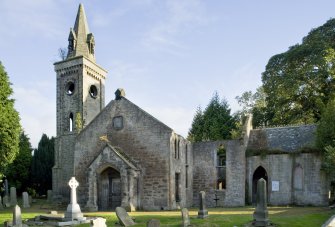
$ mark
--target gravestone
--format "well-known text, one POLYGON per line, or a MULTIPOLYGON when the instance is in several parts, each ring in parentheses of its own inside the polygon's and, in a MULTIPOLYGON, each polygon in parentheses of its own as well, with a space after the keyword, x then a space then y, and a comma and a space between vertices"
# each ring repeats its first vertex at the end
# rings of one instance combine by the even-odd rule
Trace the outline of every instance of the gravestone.
POLYGON ((116 207, 116 211, 115 209, 116 215, 119 221, 122 226, 130 226, 135 225, 134 221, 133 221, 124 208, 120 207, 116 207))
POLYGON ((2 210, 3 209, 2 198, 0 195, 0 210, 2 210))
POLYGON ((181 211, 182 215, 182 227, 188 227, 190 225, 189 212, 187 208, 183 208, 181 211))
POLYGON ((29 208, 30 207, 29 200, 29 196, 27 192, 23 192, 22 194, 23 204, 23 208, 29 208))
POLYGON ((256 207, 255 211, 253 215, 254 219, 254 221, 253 225, 256 226, 268 226, 269 224, 268 214, 267 203, 267 194, 266 181, 262 178, 258 180, 257 185, 257 192, 256 207))
POLYGON ((152 219, 148 221, 146 227, 160 227, 160 221, 156 219, 152 219))
POLYGON ((106 219, 99 217, 90 221, 90 226, 93 227, 107 227, 106 223, 106 219))
POLYGON ((14 207, 13 214, 13 226, 22 226, 21 208, 17 205, 14 207))
POLYGON ((201 219, 208 217, 208 211, 206 209, 205 202, 206 204, 205 197, 206 193, 204 191, 200 191, 199 196, 199 205, 198 218, 203 218, 201 219))
POLYGON ((52 190, 47 190, 47 200, 48 202, 52 202, 52 190))
POLYGON ((82 220, 86 219, 84 218, 79 205, 77 202, 76 189, 79 185, 80 184, 76 181, 75 177, 72 177, 69 182, 68 185, 70 186, 71 190, 71 199, 70 204, 69 204, 65 213, 65 220, 67 221, 78 220, 82 220))
POLYGON ((3 203, 4 207, 10 207, 10 205, 9 196, 7 195, 6 194, 3 198, 3 203))
POLYGON ((5 191, 5 195, 9 196, 9 190, 8 181, 6 178, 4 184, 5 191))
POLYGON ((10 190, 10 203, 13 207, 14 206, 17 204, 17 198, 16 189, 15 187, 11 187, 10 190))

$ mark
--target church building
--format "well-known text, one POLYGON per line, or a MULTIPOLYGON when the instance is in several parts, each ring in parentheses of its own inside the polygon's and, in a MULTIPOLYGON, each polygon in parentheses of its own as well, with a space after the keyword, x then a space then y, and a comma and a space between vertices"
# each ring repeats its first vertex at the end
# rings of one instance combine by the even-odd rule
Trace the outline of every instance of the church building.
POLYGON ((55 201, 69 201, 69 188, 67 184, 70 178, 75 176, 79 184, 77 192, 78 200, 82 208, 90 211, 105 210, 112 210, 121 205, 129 211, 140 210, 168 210, 186 207, 197 206, 199 191, 206 191, 206 202, 208 206, 243 206, 247 203, 252 203, 256 192, 255 183, 261 177, 267 181, 269 203, 280 205, 289 204, 299 204, 324 205, 328 202, 327 179, 320 169, 321 157, 307 152, 298 154, 296 150, 314 142, 314 126, 290 128, 251 130, 251 118, 246 123, 242 138, 237 140, 191 143, 125 97, 125 91, 119 88, 115 93, 115 99, 105 105, 105 81, 107 77, 107 71, 96 63, 95 56, 95 39, 89 29, 83 6, 80 4, 74 26, 70 31, 68 38, 68 53, 66 59, 54 64, 57 77, 57 135, 55 143, 55 164, 53 168, 53 193, 55 201), (268 155, 259 155, 256 150, 268 150, 268 155), (270 152, 278 149, 284 150, 280 153, 270 152))

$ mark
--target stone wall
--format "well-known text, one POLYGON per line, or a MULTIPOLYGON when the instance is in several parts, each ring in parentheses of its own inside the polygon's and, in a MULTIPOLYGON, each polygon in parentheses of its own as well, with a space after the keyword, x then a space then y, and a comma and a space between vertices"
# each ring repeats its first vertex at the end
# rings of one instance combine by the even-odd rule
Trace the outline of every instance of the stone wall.
POLYGON ((314 145, 315 138, 315 134, 316 126, 314 125, 304 125, 300 126, 293 126, 287 127, 269 128, 257 129, 251 130, 248 145, 248 149, 258 150, 263 149, 274 150, 293 151, 298 150, 305 147, 310 147, 314 145))
POLYGON ((75 154, 75 169, 76 176, 81 185, 78 189, 79 201, 83 203, 88 198, 87 172, 87 168, 94 159, 102 150, 105 143, 100 137, 105 137, 113 146, 121 149, 136 165, 140 169, 138 195, 139 199, 138 208, 146 210, 150 210, 171 209, 175 208, 170 192, 174 191, 173 187, 170 183, 174 176, 171 176, 170 161, 172 157, 171 140, 173 132, 170 128, 148 114, 125 98, 118 100, 114 100, 104 108, 97 117, 78 135, 75 154), (113 126, 115 117, 122 117, 122 128, 117 128, 113 126))
POLYGON ((304 153, 300 154, 277 154, 267 155, 263 158, 259 156, 247 157, 247 176, 248 194, 247 203, 252 203, 253 186, 252 184, 254 171, 261 165, 266 171, 268 179, 267 186, 268 184, 268 202, 272 205, 286 205, 290 204, 303 205, 310 205, 323 206, 328 204, 328 188, 327 179, 324 174, 320 169, 321 165, 321 157, 312 153, 304 153), (279 191, 274 190, 272 183, 274 181, 279 183, 279 191), (301 167, 302 171, 301 175, 295 174, 295 167, 301 167), (297 183, 293 183, 297 180, 302 180, 299 184, 302 188, 294 188, 297 183))
POLYGON ((208 207, 212 207, 216 206, 215 198, 219 199, 217 203, 220 206, 243 206, 245 203, 245 149, 242 140, 232 140, 228 141, 201 142, 193 144, 194 165, 193 172, 193 205, 198 207, 199 201, 199 191, 206 191, 206 203, 208 207), (217 150, 222 144, 226 150, 226 189, 221 190, 217 190, 217 150))

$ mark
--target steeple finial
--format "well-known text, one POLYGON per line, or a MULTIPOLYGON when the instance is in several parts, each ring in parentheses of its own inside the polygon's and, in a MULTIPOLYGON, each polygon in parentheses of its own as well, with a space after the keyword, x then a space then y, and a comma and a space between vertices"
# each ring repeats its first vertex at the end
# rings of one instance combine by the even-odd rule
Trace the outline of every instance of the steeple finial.
POLYGON ((69 43, 68 50, 68 58, 79 56, 83 56, 86 57, 95 62, 94 49, 95 41, 94 43, 94 38, 93 34, 89 32, 89 29, 85 13, 84 6, 80 3, 78 10, 74 26, 75 27, 70 29, 70 34, 68 39, 69 43))

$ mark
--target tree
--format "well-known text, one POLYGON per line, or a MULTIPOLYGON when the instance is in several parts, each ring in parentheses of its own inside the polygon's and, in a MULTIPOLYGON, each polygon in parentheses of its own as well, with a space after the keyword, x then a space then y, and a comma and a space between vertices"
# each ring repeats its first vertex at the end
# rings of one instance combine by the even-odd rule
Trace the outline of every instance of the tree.
POLYGON ((335 100, 333 99, 334 100, 330 100, 326 107, 323 111, 321 117, 321 118, 318 124, 316 132, 316 145, 319 149, 324 150, 325 147, 330 146, 335 147, 335 100))
POLYGON ((242 108, 242 110, 237 113, 238 116, 241 120, 243 126, 243 124, 246 116, 250 114, 254 115, 253 116, 252 121, 253 127, 266 126, 267 126, 269 119, 268 119, 266 99, 266 95, 262 86, 258 87, 255 93, 253 93, 250 91, 245 92, 240 96, 236 96, 235 98, 238 102, 239 104, 242 108))
POLYGON ((217 92, 215 92, 209 103, 203 113, 199 107, 193 120, 191 129, 189 131, 188 138, 192 141, 198 142, 199 141, 218 140, 231 138, 231 131, 236 128, 236 117, 231 116, 229 106, 225 99, 220 100, 220 98, 217 92))
POLYGON ((48 138, 47 134, 43 134, 40 141, 39 140, 38 148, 34 150, 34 153, 32 161, 32 179, 33 187, 39 195, 45 194, 47 190, 52 189, 52 168, 54 164, 54 137, 48 138))
POLYGON ((30 184, 30 180, 29 182, 31 169, 32 151, 31 145, 29 139, 29 138, 23 131, 20 135, 19 148, 19 152, 14 161, 8 167, 6 171, 6 176, 8 180, 10 185, 15 186, 19 192, 24 192, 30 184))
POLYGON ((312 30, 306 37, 304 37, 302 43, 290 47, 288 51, 271 57, 262 76, 263 86, 266 97, 266 110, 270 125, 278 125, 306 123, 312 123, 320 121, 321 111, 329 100, 334 97, 335 87, 334 77, 335 75, 335 19, 331 19, 322 26, 312 30))
POLYGON ((0 178, 4 173, 5 169, 8 164, 12 163, 19 151, 19 139, 21 128, 20 124, 20 120, 18 112, 14 109, 14 99, 11 98, 13 91, 6 72, 1 62, 0 63, 0 116, 0 178))

